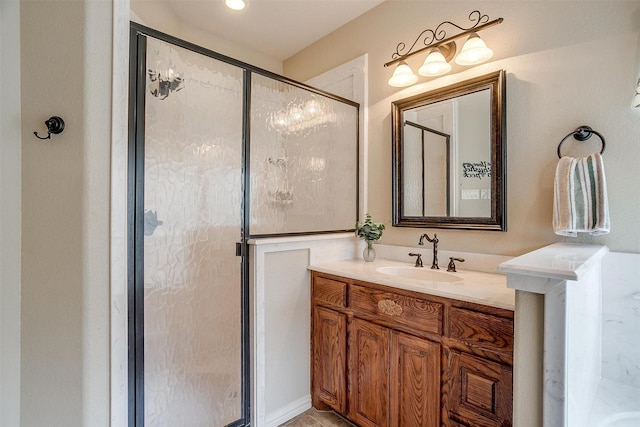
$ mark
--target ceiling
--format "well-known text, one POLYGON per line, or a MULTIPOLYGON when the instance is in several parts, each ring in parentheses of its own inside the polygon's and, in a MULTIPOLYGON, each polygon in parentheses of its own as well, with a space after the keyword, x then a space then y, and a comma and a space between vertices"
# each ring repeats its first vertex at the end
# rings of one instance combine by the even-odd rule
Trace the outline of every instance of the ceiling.
POLYGON ((331 32, 383 2, 385 0, 245 0, 248 5, 243 11, 233 11, 224 6, 224 0, 168 0, 167 5, 180 20, 194 27, 266 54, 275 59, 283 61, 331 32))

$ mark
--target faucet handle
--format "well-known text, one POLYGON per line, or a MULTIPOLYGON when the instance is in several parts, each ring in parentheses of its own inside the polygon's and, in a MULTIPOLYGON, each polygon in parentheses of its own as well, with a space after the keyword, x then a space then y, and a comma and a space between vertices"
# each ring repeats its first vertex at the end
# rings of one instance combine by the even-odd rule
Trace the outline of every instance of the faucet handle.
POLYGON ((466 261, 462 258, 452 257, 449 257, 450 261, 448 265, 447 271, 450 272, 456 272, 456 268, 454 260, 455 261, 462 262, 466 261))
POLYGON ((422 254, 418 253, 410 253, 407 255, 412 256, 416 256, 417 258, 416 257, 415 267, 423 267, 423 262, 421 258, 422 254))

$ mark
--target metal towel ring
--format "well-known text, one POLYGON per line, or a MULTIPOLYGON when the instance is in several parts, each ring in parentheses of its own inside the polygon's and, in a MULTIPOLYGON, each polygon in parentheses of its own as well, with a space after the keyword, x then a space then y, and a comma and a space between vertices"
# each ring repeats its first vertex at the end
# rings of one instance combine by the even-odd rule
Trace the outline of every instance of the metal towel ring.
POLYGON ((601 155, 604 153, 606 145, 605 139, 602 134, 594 130, 588 126, 580 126, 574 131, 570 133, 562 139, 558 146, 557 151, 558 157, 562 159, 561 150, 561 146, 569 137, 573 136, 577 140, 583 142, 590 138, 592 134, 596 134, 601 140, 602 146, 600 153, 601 155))

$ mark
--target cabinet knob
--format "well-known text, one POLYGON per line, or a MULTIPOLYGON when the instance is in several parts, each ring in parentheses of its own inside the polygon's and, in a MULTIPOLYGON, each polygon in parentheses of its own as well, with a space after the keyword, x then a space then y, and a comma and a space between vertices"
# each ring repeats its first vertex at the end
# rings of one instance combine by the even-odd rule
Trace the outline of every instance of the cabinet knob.
POLYGON ((403 310, 402 306, 401 306, 394 301, 389 299, 385 299, 378 302, 378 308, 381 312, 390 316, 397 316, 402 314, 403 310))

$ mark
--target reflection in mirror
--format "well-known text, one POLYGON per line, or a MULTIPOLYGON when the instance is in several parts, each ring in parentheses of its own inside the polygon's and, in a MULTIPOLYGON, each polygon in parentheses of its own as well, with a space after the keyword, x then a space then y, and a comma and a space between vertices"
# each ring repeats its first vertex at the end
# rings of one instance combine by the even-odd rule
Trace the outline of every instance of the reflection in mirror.
MULTIPOLYGON (((450 212, 449 190, 450 186, 449 163, 450 143, 451 135, 443 132, 409 120, 404 121, 404 170, 407 175, 421 178, 414 182, 404 181, 404 211, 411 216, 447 216, 450 212), (428 206, 425 200, 429 201, 428 206)), ((419 111, 412 111, 413 114, 419 111)), ((411 116, 408 113, 405 117, 411 116)))
POLYGON ((435 91, 394 102, 392 111, 394 143, 394 226, 505 230, 504 206, 504 145, 502 140, 504 124, 504 70, 435 91))

